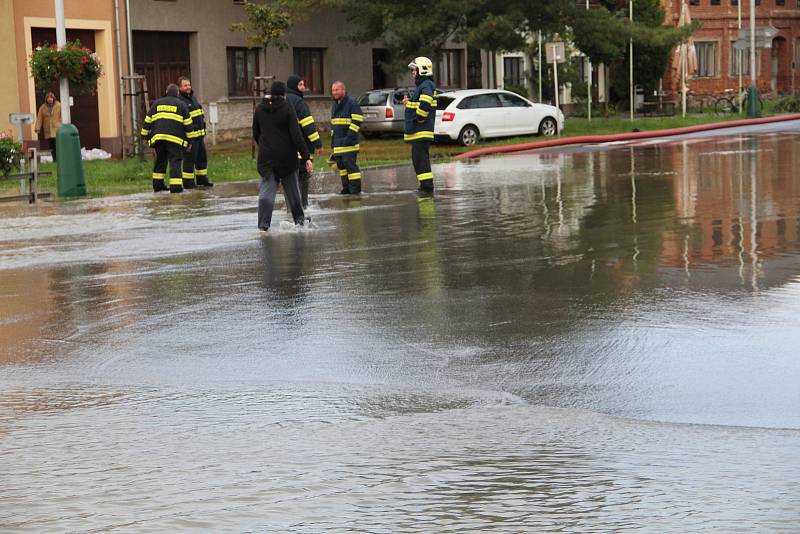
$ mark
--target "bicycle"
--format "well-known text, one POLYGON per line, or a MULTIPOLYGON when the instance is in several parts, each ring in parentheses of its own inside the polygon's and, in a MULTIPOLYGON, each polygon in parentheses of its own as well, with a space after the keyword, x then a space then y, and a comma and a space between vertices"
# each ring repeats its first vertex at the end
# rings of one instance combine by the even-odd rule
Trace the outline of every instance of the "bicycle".
MULTIPOLYGON (((749 93, 745 90, 737 96, 730 95, 734 90, 726 90, 724 95, 715 98, 714 109, 716 114, 720 115, 732 113, 738 113, 748 107, 749 93)), ((763 102, 759 95, 758 100, 758 109, 763 110, 763 102)))

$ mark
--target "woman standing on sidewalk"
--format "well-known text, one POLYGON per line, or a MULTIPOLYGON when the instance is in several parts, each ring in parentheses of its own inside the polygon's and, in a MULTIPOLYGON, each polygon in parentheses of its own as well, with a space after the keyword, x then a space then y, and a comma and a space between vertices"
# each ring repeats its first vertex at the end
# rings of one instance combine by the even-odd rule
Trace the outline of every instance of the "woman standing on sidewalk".
POLYGON ((34 130, 37 135, 42 131, 51 152, 54 163, 56 160, 56 133, 61 124, 61 104, 56 98, 53 92, 48 92, 46 96, 45 101, 40 107, 37 114, 34 130))

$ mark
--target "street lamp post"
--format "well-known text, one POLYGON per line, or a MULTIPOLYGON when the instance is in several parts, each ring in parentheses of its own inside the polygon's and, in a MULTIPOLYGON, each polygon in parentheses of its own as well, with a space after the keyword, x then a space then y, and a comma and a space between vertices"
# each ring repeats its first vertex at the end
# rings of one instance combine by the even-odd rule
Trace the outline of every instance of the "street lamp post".
MULTIPOLYGON (((633 69, 633 40, 631 36, 629 44, 630 45, 629 62, 629 82, 630 104, 630 120, 634 121, 634 87, 633 80, 634 82, 633 69)), ((632 24, 633 21, 633 0, 629 0, 629 19, 632 24)))
MULTIPOLYGON (((64 0, 55 0, 56 36, 57 46, 62 49, 66 44, 66 34, 64 10, 64 0)), ((62 124, 71 124, 71 112, 69 102, 69 85, 67 77, 60 77, 60 95, 62 115, 62 124)))
MULTIPOLYGON (((587 62, 587 76, 588 80, 587 89, 587 110, 588 120, 591 121, 592 119, 592 67, 591 58, 588 56, 586 56, 587 62)), ((590 8, 589 0, 586 0, 586 8, 587 12, 590 8)))
POLYGON ((747 113, 747 117, 756 117, 760 116, 757 82, 756 57, 756 38, 755 31, 756 27, 755 20, 756 9, 755 0, 750 0, 750 72, 751 84, 748 90, 747 113))
MULTIPOLYGON (((61 197, 72 197, 86 195, 86 189, 81 154, 81 146, 78 129, 71 122, 69 83, 65 76, 59 79, 62 116, 62 124, 56 131, 57 176, 58 192, 61 197)), ((64 0, 54 0, 55 6, 57 47, 62 48, 66 46, 66 29, 64 9, 64 0)))

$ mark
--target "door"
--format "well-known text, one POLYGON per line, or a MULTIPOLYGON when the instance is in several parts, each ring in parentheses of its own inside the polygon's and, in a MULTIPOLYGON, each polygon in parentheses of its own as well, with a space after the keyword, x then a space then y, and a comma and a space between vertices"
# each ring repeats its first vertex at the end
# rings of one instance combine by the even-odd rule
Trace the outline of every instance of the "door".
POLYGON ((460 110, 463 110, 464 120, 464 124, 475 124, 478 128, 482 137, 488 137, 505 135, 505 113, 501 103, 495 93, 486 93, 465 98, 458 106, 460 110))
MULTIPOLYGON (((82 147, 89 148, 100 148, 100 136, 98 98, 95 93, 94 95, 73 95, 73 105, 71 109, 71 120, 78 130, 82 147)), ((56 33, 54 28, 31 28, 32 47, 40 46, 46 43, 52 44, 56 42, 56 33)), ((66 36, 68 41, 79 40, 82 46, 95 50, 95 34, 93 30, 75 30, 67 29, 66 36)), ((55 93, 57 99, 60 99, 58 85, 47 88, 36 88, 36 112, 44 102, 47 92, 51 91, 55 93)), ((39 140, 41 148, 46 148, 47 144, 40 132, 39 140)), ((69 104, 62 101, 62 105, 69 104)))
POLYGON ((529 133, 538 131, 539 123, 533 106, 527 101, 517 95, 506 93, 499 93, 498 97, 504 108, 505 128, 509 134, 514 134, 529 133))
POLYGON ((165 32, 133 31, 133 42, 134 68, 137 73, 146 77, 150 101, 164 96, 167 86, 171 83, 177 83, 178 78, 182 76, 191 77, 189 49, 189 33, 181 32, 165 32))

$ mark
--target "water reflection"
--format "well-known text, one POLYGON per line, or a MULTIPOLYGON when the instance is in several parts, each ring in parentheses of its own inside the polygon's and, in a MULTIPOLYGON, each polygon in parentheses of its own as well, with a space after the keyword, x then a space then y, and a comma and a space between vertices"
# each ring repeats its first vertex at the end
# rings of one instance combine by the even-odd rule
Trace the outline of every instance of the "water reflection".
POLYGON ((312 199, 313 229, 276 228, 265 237, 256 230, 252 186, 218 187, 212 195, 94 200, 0 213, 0 314, 0 531, 168 530, 316 532, 349 528, 364 531, 575 530, 791 530, 798 522, 798 470, 800 302, 798 138, 795 134, 678 141, 567 153, 526 154, 438 166, 437 197, 425 200, 403 191, 414 176, 402 168, 370 173, 369 192, 356 201, 316 192, 312 199))

